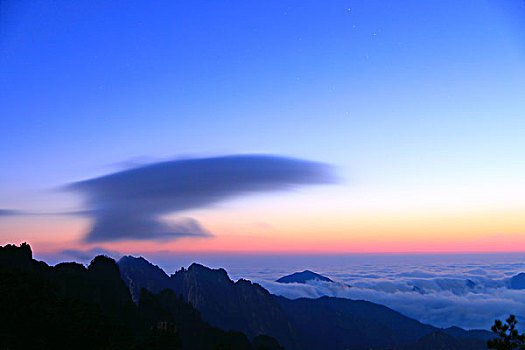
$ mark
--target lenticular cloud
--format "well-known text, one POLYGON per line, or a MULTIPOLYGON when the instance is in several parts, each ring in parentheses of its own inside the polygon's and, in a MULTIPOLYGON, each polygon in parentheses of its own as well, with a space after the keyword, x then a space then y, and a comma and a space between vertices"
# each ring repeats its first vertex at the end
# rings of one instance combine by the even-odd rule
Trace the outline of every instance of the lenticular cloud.
POLYGON ((330 167, 321 163, 291 158, 266 155, 234 155, 211 158, 187 159, 154 163, 71 184, 68 189, 81 193, 85 199, 86 210, 82 213, 94 219, 91 228, 85 237, 86 242, 98 242, 135 239, 141 240, 163 240, 184 237, 206 237, 212 235, 197 221, 189 218, 173 222, 167 222, 160 217, 172 213, 179 213, 189 209, 202 208, 236 197, 255 193, 290 189, 296 186, 330 183, 334 181, 330 167))

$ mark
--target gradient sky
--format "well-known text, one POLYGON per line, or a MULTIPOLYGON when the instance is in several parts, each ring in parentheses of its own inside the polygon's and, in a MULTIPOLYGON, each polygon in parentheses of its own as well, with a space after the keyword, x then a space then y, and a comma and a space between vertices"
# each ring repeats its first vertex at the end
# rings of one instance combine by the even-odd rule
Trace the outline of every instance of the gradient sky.
POLYGON ((525 4, 522 0, 358 1, 40 1, 36 2, 2 1, 0 7, 0 208, 49 215, 3 215, 0 219, 0 244, 29 241, 37 251, 51 253, 67 248, 88 249, 97 246, 126 253, 154 251, 288 253, 525 251, 525 4), (174 159, 251 153, 274 154, 332 164, 340 182, 241 197, 206 208, 190 210, 183 215, 198 219, 215 238, 182 238, 168 242, 146 241, 123 241, 92 245, 80 242, 90 227, 90 218, 48 214, 83 210, 81 196, 64 190, 65 185, 140 165, 174 159))

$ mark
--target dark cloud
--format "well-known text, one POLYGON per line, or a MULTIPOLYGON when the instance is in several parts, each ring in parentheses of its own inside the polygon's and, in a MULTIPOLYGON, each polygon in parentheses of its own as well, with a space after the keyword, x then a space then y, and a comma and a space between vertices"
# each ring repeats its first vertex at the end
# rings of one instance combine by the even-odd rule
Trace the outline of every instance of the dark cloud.
POLYGON ((18 210, 10 209, 0 209, 0 217, 19 216, 72 216, 70 215, 77 216, 87 216, 93 213, 88 210, 76 211, 51 212, 35 212, 18 210))
POLYGON ((332 183, 334 179, 328 166, 320 163, 290 158, 265 155, 237 155, 223 157, 177 160, 162 162, 141 166, 100 177, 71 184, 67 188, 82 193, 85 197, 86 209, 84 213, 94 220, 92 227, 84 239, 89 242, 97 242, 134 239, 171 239, 181 237, 205 237, 211 235, 196 221, 188 218, 171 224, 162 220, 161 216, 186 210, 206 207, 231 198, 252 193, 291 189, 300 185, 332 183))
POLYGON ((8 209, 0 209, 0 217, 11 216, 24 215, 25 213, 21 211, 8 209))
POLYGON ((119 252, 111 250, 106 249, 101 247, 95 247, 88 250, 66 249, 59 252, 56 254, 62 257, 68 259, 73 259, 76 261, 84 262, 88 262, 92 260, 96 256, 101 255, 105 255, 117 259, 124 255, 119 252))
POLYGON ((190 218, 181 219, 175 222, 169 223, 164 222, 154 217, 146 216, 153 213, 144 212, 139 215, 130 216, 132 214, 120 211, 116 212, 106 211, 95 216, 95 221, 86 240, 93 242, 98 241, 108 241, 122 239, 148 239, 167 240, 176 237, 208 237, 213 235, 202 227, 199 222, 194 219, 190 218))

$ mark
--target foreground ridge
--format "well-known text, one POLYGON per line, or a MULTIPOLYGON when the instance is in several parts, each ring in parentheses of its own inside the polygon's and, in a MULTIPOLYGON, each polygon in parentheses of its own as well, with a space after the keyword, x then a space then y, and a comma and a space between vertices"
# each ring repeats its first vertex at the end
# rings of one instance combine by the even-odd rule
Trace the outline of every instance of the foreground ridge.
POLYGON ((206 350, 221 349, 244 350, 281 349, 277 341, 271 337, 260 335, 250 338, 239 332, 222 330, 203 321, 199 311, 172 290, 166 290, 156 293, 141 289, 137 305, 133 302, 130 291, 120 276, 119 266, 113 259, 103 256, 96 256, 88 267, 74 262, 62 263, 53 267, 33 259, 31 249, 26 243, 20 246, 8 245, 0 248, 0 335, 0 349, 187 349, 206 350))

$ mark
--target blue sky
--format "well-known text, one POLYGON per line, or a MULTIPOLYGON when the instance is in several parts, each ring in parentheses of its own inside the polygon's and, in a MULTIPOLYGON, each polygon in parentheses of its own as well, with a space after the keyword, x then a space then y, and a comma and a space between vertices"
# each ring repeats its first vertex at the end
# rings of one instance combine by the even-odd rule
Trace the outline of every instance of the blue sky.
MULTIPOLYGON (((152 162, 180 157, 255 153, 276 154, 318 161, 334 165, 343 181, 332 190, 305 192, 321 197, 319 211, 333 210, 326 202, 340 203, 333 193, 360 193, 361 198, 377 198, 374 203, 394 205, 390 197, 406 192, 418 207, 417 195, 443 194, 452 204, 458 188, 468 187, 467 193, 486 192, 485 204, 499 206, 503 200, 519 208, 525 207, 521 192, 524 177, 525 87, 525 4, 521 1, 369 1, 183 1, 127 2, 77 1, 3 2, 0 26, 0 101, 2 137, 0 141, 0 207, 40 211, 77 209, 81 201, 73 195, 54 192, 65 184, 113 172, 135 162, 152 162)), ((243 205, 269 206, 273 199, 262 199, 256 204, 248 198, 243 205)))

